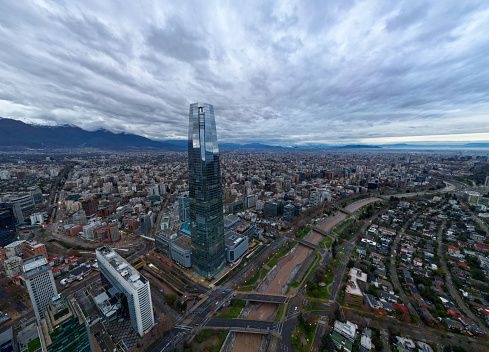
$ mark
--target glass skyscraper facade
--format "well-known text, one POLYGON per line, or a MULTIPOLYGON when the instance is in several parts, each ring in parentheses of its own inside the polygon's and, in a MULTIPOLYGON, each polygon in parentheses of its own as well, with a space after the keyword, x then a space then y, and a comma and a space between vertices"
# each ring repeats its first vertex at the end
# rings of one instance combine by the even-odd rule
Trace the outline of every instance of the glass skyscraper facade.
POLYGON ((15 241, 16 234, 15 230, 15 226, 16 222, 14 210, 14 204, 0 203, 0 247, 4 247, 9 244, 15 241))
POLYGON ((212 278, 219 274, 224 267, 226 258, 225 251, 221 176, 215 119, 213 105, 195 103, 190 105, 189 116, 188 155, 189 187, 190 217, 190 228, 192 243, 192 263, 196 272, 206 278, 212 278))
POLYGON ((66 298, 62 295, 58 295, 51 299, 44 314, 44 318, 40 321, 39 328, 41 342, 45 352, 63 352, 67 351, 74 352, 94 352, 91 336, 90 329, 81 309, 75 301, 66 298))

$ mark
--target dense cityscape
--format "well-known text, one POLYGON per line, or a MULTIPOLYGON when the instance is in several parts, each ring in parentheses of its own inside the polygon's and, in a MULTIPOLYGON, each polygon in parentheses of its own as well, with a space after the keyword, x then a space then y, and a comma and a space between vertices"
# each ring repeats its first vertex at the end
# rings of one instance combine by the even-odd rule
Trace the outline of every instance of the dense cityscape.
POLYGON ((487 350, 489 283, 489 176, 482 177, 487 170, 488 155, 482 151, 473 153, 352 149, 218 149, 213 105, 196 103, 190 106, 188 152, 110 152, 87 150, 73 154, 65 150, 7 153, 1 154, 1 195, 2 327, 1 341, 8 351, 205 351, 391 351, 433 351, 460 346, 477 351, 487 350))

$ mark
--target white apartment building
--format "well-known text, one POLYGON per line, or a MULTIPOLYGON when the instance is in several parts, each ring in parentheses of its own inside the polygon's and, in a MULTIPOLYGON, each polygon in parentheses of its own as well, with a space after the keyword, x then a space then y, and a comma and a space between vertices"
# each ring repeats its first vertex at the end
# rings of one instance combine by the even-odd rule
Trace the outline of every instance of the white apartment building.
POLYGON ((127 297, 129 308, 129 313, 132 327, 142 336, 153 328, 154 324, 154 318, 149 281, 108 245, 96 249, 96 254, 99 270, 101 275, 109 284, 127 297))

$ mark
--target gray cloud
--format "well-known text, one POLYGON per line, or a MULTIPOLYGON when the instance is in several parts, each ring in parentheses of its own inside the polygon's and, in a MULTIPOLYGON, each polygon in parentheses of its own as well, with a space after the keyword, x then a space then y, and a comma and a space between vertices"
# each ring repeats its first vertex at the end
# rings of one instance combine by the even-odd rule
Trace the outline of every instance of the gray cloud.
POLYGON ((393 2, 369 0, 365 1, 309 2, 249 2, 245 4, 214 2, 195 2, 177 6, 170 3, 69 2, 3 3, 0 18, 0 116, 52 124, 71 123, 87 129, 105 128, 117 132, 137 133, 155 139, 187 138, 188 104, 196 101, 214 103, 220 140, 239 143, 255 141, 288 145, 296 143, 377 142, 380 138, 481 133, 489 133, 489 68, 486 63, 489 52, 489 7, 485 1, 464 2, 454 1, 393 2))

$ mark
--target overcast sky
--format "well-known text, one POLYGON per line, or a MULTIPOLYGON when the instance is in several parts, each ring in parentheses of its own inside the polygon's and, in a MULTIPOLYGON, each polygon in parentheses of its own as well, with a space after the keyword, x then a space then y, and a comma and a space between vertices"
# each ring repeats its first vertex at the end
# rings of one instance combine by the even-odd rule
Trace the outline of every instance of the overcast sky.
POLYGON ((100 1, 19 1, 2 1, 0 8, 0 116, 44 124, 72 124, 91 130, 103 128, 116 132, 123 131, 161 140, 187 138, 189 103, 206 102, 214 105, 219 141, 240 143, 253 141, 279 145, 364 143, 369 144, 426 141, 489 141, 489 1, 436 0, 432 1, 271 1, 100 1))

